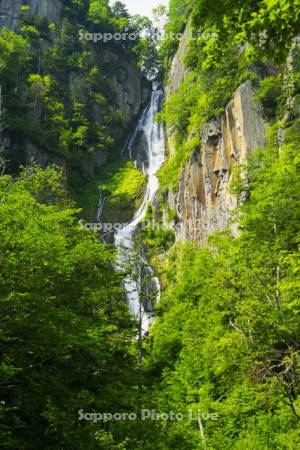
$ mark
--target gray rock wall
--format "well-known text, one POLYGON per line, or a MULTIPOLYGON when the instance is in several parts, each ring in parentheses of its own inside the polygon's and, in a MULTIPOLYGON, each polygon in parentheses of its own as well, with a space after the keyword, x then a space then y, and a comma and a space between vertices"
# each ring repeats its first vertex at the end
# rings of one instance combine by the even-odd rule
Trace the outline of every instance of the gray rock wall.
POLYGON ((119 108, 128 122, 131 122, 138 114, 142 105, 150 98, 150 85, 147 84, 143 78, 140 70, 135 64, 130 63, 119 55, 114 54, 110 51, 106 51, 104 57, 104 61, 114 60, 118 63, 118 67, 111 79, 111 88, 114 94, 114 103, 113 108, 119 108))
POLYGON ((179 188, 177 193, 169 192, 169 206, 176 211, 181 225, 176 237, 181 240, 192 240, 198 242, 206 242, 209 235, 214 232, 223 230, 230 225, 231 213, 236 208, 238 199, 230 193, 230 185, 232 178, 234 166, 238 163, 243 163, 248 155, 256 148, 264 148, 266 144, 265 127, 260 106, 253 98, 253 90, 247 81, 239 87, 232 100, 227 106, 225 112, 221 117, 205 126, 202 131, 202 143, 199 150, 195 151, 180 173, 179 188))
POLYGON ((0 5, 0 27, 6 27, 10 29, 15 29, 20 15, 20 8, 24 5, 28 5, 32 14, 36 14, 43 17, 47 18, 49 22, 54 22, 59 20, 62 10, 62 3, 58 0, 30 0, 26 1, 22 0, 1 0, 0 5))
MULTIPOLYGON (((168 207, 176 211, 179 223, 176 229, 176 239, 181 240, 190 240, 201 243, 205 243, 209 235, 217 231, 221 231, 230 226, 232 211, 236 208, 238 201, 230 192, 230 184, 232 180, 234 166, 245 161, 246 157, 256 148, 264 148, 266 144, 266 128, 262 115, 261 105, 254 100, 254 93, 249 82, 245 82, 237 90, 233 98, 226 107, 224 114, 213 121, 205 125, 201 131, 202 141, 200 148, 195 151, 182 169, 176 193, 169 189, 167 201, 168 207)), ((177 52, 172 61, 166 91, 167 97, 178 90, 189 71, 184 67, 184 58, 187 52, 189 37, 188 24, 177 52)), ((168 148, 171 155, 176 151, 173 141, 172 130, 167 131, 168 148)), ((165 210, 162 217, 166 223, 168 214, 165 210)), ((236 225, 232 225, 232 231, 236 232, 236 225)), ((157 198, 153 206, 157 209, 157 198)))
POLYGON ((185 29, 177 51, 171 63, 170 71, 166 88, 166 95, 167 97, 174 92, 178 90, 181 84, 184 80, 189 70, 185 67, 184 60, 185 56, 186 57, 188 50, 189 41, 191 36, 190 24, 188 23, 185 29))
MULTIPOLYGON (((140 112, 141 108, 150 97, 150 87, 143 78, 140 69, 132 62, 123 55, 118 54, 108 49, 104 49, 100 56, 105 65, 114 65, 115 69, 109 71, 114 74, 111 76, 110 83, 111 100, 110 109, 112 115, 118 108, 122 113, 126 124, 130 128, 140 112)), ((17 26, 21 11, 21 6, 28 5, 30 9, 30 13, 45 17, 50 22, 57 22, 61 18, 63 9, 63 0, 0 0, 0 28, 5 27, 14 30, 17 26)), ((34 160, 38 163, 44 166, 52 162, 63 165, 64 163, 61 157, 48 153, 29 142, 22 143, 22 150, 25 154, 23 163, 29 163, 34 160)), ((93 154, 88 154, 82 158, 82 166, 83 172, 86 178, 93 176, 96 169, 106 163, 108 154, 106 149, 95 150, 93 154)), ((69 74, 70 95, 79 101, 87 96, 87 90, 84 76, 78 72, 69 74)), ((101 125, 103 118, 102 110, 100 105, 95 104, 93 110, 95 122, 101 125)), ((118 140, 122 137, 122 128, 113 130, 113 137, 118 140)), ((99 58, 95 50, 94 55, 95 59, 99 58)))

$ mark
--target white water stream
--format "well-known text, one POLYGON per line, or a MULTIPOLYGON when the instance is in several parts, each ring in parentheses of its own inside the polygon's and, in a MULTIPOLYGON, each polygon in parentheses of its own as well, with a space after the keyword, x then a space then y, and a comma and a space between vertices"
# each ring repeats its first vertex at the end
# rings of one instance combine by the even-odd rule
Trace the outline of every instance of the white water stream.
MULTIPOLYGON (((120 264, 124 265, 130 258, 130 250, 133 246, 133 238, 138 225, 142 222, 145 217, 149 203, 151 203, 158 189, 159 185, 156 174, 164 162, 165 147, 164 130, 162 124, 155 122, 154 117, 159 110, 162 98, 162 92, 158 90, 152 92, 151 103, 144 112, 128 144, 129 155, 132 156, 132 148, 139 131, 143 131, 147 141, 147 163, 143 165, 144 171, 148 178, 146 191, 141 206, 135 214, 132 220, 116 232, 115 239, 115 244, 118 249, 118 256, 120 264)), ((143 332, 146 332, 151 322, 151 314, 144 310, 143 306, 140 302, 138 288, 135 281, 127 276, 124 283, 129 308, 132 314, 138 319, 142 308, 142 324, 143 332)), ((159 280, 154 276, 153 269, 147 265, 148 272, 153 275, 153 281, 156 285, 157 289, 157 298, 160 294, 159 280)), ((143 264, 147 264, 144 259, 143 264)))

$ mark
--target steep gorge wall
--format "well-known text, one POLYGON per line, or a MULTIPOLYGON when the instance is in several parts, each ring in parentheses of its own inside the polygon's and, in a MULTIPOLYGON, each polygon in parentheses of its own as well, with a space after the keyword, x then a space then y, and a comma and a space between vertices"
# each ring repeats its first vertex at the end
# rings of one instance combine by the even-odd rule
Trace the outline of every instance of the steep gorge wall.
MULTIPOLYGON (((170 208, 176 212, 178 223, 176 230, 176 239, 181 240, 190 240, 202 243, 206 242, 209 235, 217 231, 223 230, 230 225, 231 213, 236 208, 238 200, 230 191, 230 185, 233 175, 233 167, 238 163, 243 163, 248 155, 256 148, 264 148, 266 144, 266 125, 263 119, 261 106, 254 98, 254 92, 249 82, 245 81, 237 90, 222 115, 204 126, 201 131, 202 137, 200 148, 196 150, 182 168, 176 193, 169 188, 167 203, 170 208)), ((187 72, 184 66, 184 50, 187 46, 184 37, 173 60, 170 73, 169 84, 166 88, 167 97, 178 89, 187 72)), ((172 131, 167 130, 168 145, 170 153, 174 152, 172 140, 172 131)), ((167 223, 167 212, 164 210, 164 218, 167 223)))
POLYGON ((62 1, 58 0, 26 0, 28 1, 20 0, 2 0, 0 3, 0 28, 5 27, 11 29, 15 29, 17 25, 20 14, 20 8, 23 6, 29 6, 31 13, 43 17, 47 18, 49 22, 56 22, 60 18, 63 7, 62 1))
POLYGON ((246 82, 239 87, 231 101, 227 106, 224 114, 220 117, 204 126, 202 132, 202 142, 199 150, 195 151, 182 169, 177 193, 169 191, 168 200, 169 206, 176 210, 181 226, 177 235, 178 239, 183 240, 189 239, 200 242, 206 241, 211 233, 225 229, 230 223, 231 212, 237 207, 237 198, 230 193, 230 184, 232 180, 233 168, 236 163, 243 163, 248 155, 256 148, 262 148, 266 145, 265 126, 262 116, 260 107, 253 99, 253 92, 249 83, 246 82))
MULTIPOLYGON (((127 123, 128 129, 135 123, 142 107, 144 106, 149 99, 151 90, 149 84, 144 80, 138 67, 110 51, 103 52, 103 61, 109 61, 118 60, 118 67, 110 80, 111 102, 109 107, 111 115, 120 110, 127 123)), ((28 163, 33 160, 43 166, 53 162, 61 165, 65 165, 61 157, 46 151, 30 142, 26 142, 25 147, 25 162, 28 163)), ((81 164, 83 173, 87 179, 94 175, 96 169, 102 166, 107 162, 108 152, 107 148, 99 148, 92 153, 88 153, 82 156, 81 164)), ((79 73, 70 73, 69 80, 69 87, 70 95, 78 99, 86 94, 85 78, 79 73)), ((95 104, 93 109, 90 113, 94 122, 101 126, 103 122, 103 112, 98 104, 95 104)), ((122 136, 122 127, 112 130, 114 138, 118 140, 122 138, 125 140, 125 136, 122 136)))
MULTIPOLYGON (((108 45, 104 46, 89 43, 88 48, 95 65, 107 84, 106 97, 108 106, 104 109, 98 102, 90 106, 88 112, 90 122, 102 127, 105 115, 121 114, 120 121, 120 126, 114 126, 109 132, 116 142, 125 140, 126 136, 138 117, 141 109, 149 99, 151 88, 132 58, 120 50, 108 45)), ((28 6, 30 14, 44 17, 49 23, 56 22, 59 29, 62 20, 65 15, 64 8, 67 3, 62 0, 1 0, 0 5, 0 28, 6 28, 17 31, 22 6, 28 6)), ((46 149, 24 136, 9 136, 10 145, 8 158, 11 162, 12 170, 16 170, 20 164, 27 164, 34 161, 43 166, 53 162, 64 167, 69 164, 56 148, 46 149)), ((84 103, 89 94, 89 88, 84 70, 79 70, 69 72, 67 82, 64 88, 66 95, 66 108, 68 115, 72 114, 68 103, 84 103)), ((96 169, 106 163, 109 150, 104 146, 100 146, 92 152, 86 152, 80 158, 80 171, 86 180, 94 175, 96 169)), ((51 38, 49 34, 49 41, 44 46, 51 46, 51 38)), ((38 121, 42 117, 36 117, 38 121)), ((78 22, 78 33, 80 27, 78 22)))

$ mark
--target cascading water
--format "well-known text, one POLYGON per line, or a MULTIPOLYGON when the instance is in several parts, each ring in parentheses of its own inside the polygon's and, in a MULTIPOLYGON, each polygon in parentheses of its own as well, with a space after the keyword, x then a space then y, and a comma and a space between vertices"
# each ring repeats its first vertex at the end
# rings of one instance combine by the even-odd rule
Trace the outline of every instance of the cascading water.
MULTIPOLYGON (((120 264, 126 264, 130 258, 130 251, 133 246, 133 238, 138 225, 144 220, 148 206, 154 198, 159 186, 158 180, 156 174, 164 162, 165 143, 163 126, 159 123, 155 122, 154 117, 160 108, 162 97, 162 91, 157 90, 152 93, 150 105, 144 112, 134 133, 128 144, 128 150, 131 157, 132 151, 132 147, 139 131, 143 131, 147 141, 147 159, 146 164, 143 164, 143 169, 148 178, 146 191, 141 205, 131 221, 123 226, 116 232, 115 239, 115 244, 118 249, 118 256, 120 264)), ((128 276, 125 280, 124 285, 130 311, 135 317, 139 317, 142 312, 142 327, 144 333, 148 328, 151 321, 151 314, 147 312, 139 297, 139 288, 134 280, 128 276)), ((159 280, 154 276, 153 270, 147 263, 144 257, 140 255, 142 264, 146 269, 156 287, 157 295, 157 299, 160 294, 159 280)))

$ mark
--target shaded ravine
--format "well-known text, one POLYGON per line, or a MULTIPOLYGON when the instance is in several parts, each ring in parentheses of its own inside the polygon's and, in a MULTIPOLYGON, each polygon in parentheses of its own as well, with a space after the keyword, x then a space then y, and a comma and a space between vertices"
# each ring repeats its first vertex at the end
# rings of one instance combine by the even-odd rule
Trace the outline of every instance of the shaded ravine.
MULTIPOLYGON (((148 176, 146 191, 141 206, 136 212, 130 222, 125 224, 115 233, 115 244, 118 249, 118 257, 120 266, 125 266, 130 260, 131 250, 133 247, 133 238, 138 225, 144 220, 148 206, 152 201, 159 187, 159 183, 156 174, 164 162, 165 144, 163 125, 154 120, 156 114, 160 109, 163 94, 161 90, 152 91, 151 104, 145 109, 137 126, 126 148, 132 158, 132 149, 139 132, 143 132, 147 142, 147 161, 136 161, 142 165, 144 173, 148 176)), ((139 295, 140 285, 128 275, 124 282, 124 286, 130 311, 137 319, 141 320, 143 333, 146 332, 151 322, 151 313, 144 306, 140 300, 139 295)), ((147 262, 143 255, 139 255, 145 276, 150 277, 152 282, 156 288, 157 300, 160 294, 160 287, 158 278, 154 276, 154 272, 147 262)))

